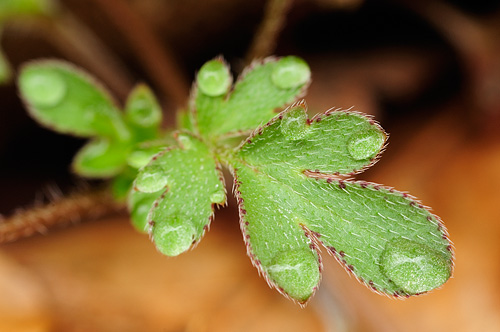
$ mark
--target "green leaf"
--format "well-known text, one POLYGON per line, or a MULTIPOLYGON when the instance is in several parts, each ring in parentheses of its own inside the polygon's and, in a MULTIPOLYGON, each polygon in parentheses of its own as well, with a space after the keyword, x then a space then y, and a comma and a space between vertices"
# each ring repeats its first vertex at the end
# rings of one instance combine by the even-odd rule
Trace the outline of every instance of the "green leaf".
POLYGON ((144 84, 139 84, 133 89, 128 98, 125 108, 125 118, 130 129, 134 132, 136 141, 142 141, 158 137, 162 116, 161 108, 155 96, 149 87, 144 84))
POLYGON ((191 132, 195 132, 195 126, 192 112, 188 110, 179 110, 176 115, 176 119, 177 129, 187 131, 191 132))
POLYGON ((76 155, 73 161, 72 168, 78 174, 86 177, 97 178, 106 178, 114 176, 118 174, 124 169, 129 151, 128 145, 121 142, 112 141, 104 138, 102 139, 95 139, 86 144, 76 155))
POLYGON ((113 197, 118 201, 126 201, 134 180, 137 175, 137 170, 130 167, 126 167, 123 171, 114 177, 111 182, 111 189, 113 197))
POLYGON ((151 225, 151 235, 159 251, 166 255, 175 256, 187 250, 198 241, 208 227, 213 215, 213 204, 224 204, 226 199, 224 185, 219 167, 205 144, 191 134, 181 133, 177 137, 179 147, 168 149, 154 157, 148 165, 141 169, 135 181, 134 189, 141 192, 159 195, 147 217, 148 221, 151 225))
POLYGON ((359 171, 372 164, 384 146, 385 135, 381 128, 368 118, 352 112, 331 111, 310 120, 305 116, 305 105, 299 104, 286 110, 254 133, 240 148, 233 163, 242 227, 250 257, 271 284, 287 295, 303 303, 313 294, 319 281, 320 260, 317 256, 315 243, 322 243, 346 269, 375 291, 397 296, 408 296, 425 292, 438 287, 450 277, 452 266, 451 247, 441 222, 417 201, 407 195, 379 185, 342 179, 338 174, 347 174, 359 171))
POLYGON ((310 69, 302 59, 291 56, 279 59, 268 58, 260 62, 255 62, 248 68, 244 72, 236 83, 232 92, 227 97, 228 85, 231 79, 227 65, 220 59, 213 60, 208 63, 210 71, 203 67, 197 78, 198 89, 194 92, 194 103, 191 107, 200 133, 205 136, 214 137, 225 135, 234 135, 249 131, 271 119, 275 114, 275 110, 293 102, 305 92, 310 80, 310 69), (205 77, 214 77, 208 84, 205 77), (202 75, 208 70, 210 75, 202 75))
POLYGON ((299 172, 306 170, 324 173, 347 174, 359 172, 373 163, 385 144, 386 135, 380 126, 365 116, 358 113, 345 111, 328 111, 311 119, 307 119, 306 106, 304 102, 300 102, 293 105, 273 119, 269 123, 255 131, 245 142, 238 152, 238 157, 253 165, 267 168, 284 169, 293 169, 299 172))
POLYGON ((127 157, 127 164, 135 169, 139 169, 147 165, 154 156, 159 153, 163 150, 168 146, 172 146, 176 143, 172 143, 166 140, 162 140, 158 139, 153 141, 145 141, 137 144, 132 147, 130 152, 127 157))
POLYGON ((130 213, 131 221, 134 228, 140 232, 146 233, 150 230, 150 226, 148 223, 148 216, 157 199, 162 195, 161 191, 150 193, 145 193, 134 189, 129 192, 127 202, 127 206, 130 213))
POLYGON ((293 213, 298 200, 291 191, 285 190, 280 183, 255 169, 246 165, 236 165, 234 172, 237 183, 236 192, 239 203, 241 226, 249 255, 261 274, 264 275, 269 284, 275 287, 284 294, 304 304, 316 289, 320 279, 321 266, 318 259, 318 255, 313 246, 311 239, 307 238, 300 224, 303 223, 302 216, 293 213))
POLYGON ((37 61, 24 66, 19 76, 19 86, 21 95, 26 104, 32 117, 42 124, 56 131, 85 137, 96 136, 101 136, 123 140, 130 139, 130 133, 126 126, 121 113, 117 109, 107 92, 91 77, 82 71, 66 63, 59 61, 37 61))

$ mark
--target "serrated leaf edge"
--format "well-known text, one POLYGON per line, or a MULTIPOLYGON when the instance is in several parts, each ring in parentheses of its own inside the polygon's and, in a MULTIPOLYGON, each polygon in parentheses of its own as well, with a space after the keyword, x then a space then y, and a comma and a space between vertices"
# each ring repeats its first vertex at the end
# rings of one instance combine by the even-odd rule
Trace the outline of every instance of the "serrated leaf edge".
MULTIPOLYGON (((306 123, 310 125, 315 122, 320 122, 322 118, 340 113, 347 114, 352 114, 366 119, 372 125, 376 126, 384 136, 384 143, 382 147, 375 156, 370 159, 370 163, 366 164, 360 169, 345 173, 329 173, 312 170, 303 170, 313 177, 322 177, 324 176, 331 177, 332 175, 345 177, 352 176, 363 172, 378 162, 388 145, 388 140, 389 136, 378 122, 374 120, 374 117, 357 111, 352 111, 351 108, 347 109, 335 108, 331 108, 323 113, 318 113, 311 118, 306 119, 306 123)), ((264 130, 277 122, 283 119, 284 114, 293 108, 299 107, 303 107, 307 113, 308 108, 305 100, 301 99, 290 105, 270 120, 265 124, 260 126, 253 130, 249 136, 241 142, 239 146, 235 148, 235 151, 239 151, 247 144, 251 144, 253 139, 257 136, 261 136, 264 130)))
MULTIPOLYGON (((450 269, 450 279, 453 277, 455 264, 455 257, 454 246, 449 237, 448 231, 441 218, 433 213, 431 208, 422 204, 421 201, 414 196, 406 192, 397 190, 392 187, 362 180, 342 179, 335 176, 323 176, 314 178, 318 180, 324 180, 328 183, 337 182, 340 188, 344 189, 343 182, 347 183, 360 185, 363 188, 369 188, 375 190, 384 189, 394 194, 398 194, 409 202, 408 204, 426 210, 436 222, 435 224, 438 230, 442 235, 443 239, 448 240, 447 250, 451 253, 450 260, 451 264, 450 269)), ((443 287, 445 283, 442 285, 430 291, 414 294, 389 293, 375 287, 375 285, 368 280, 363 279, 355 273, 353 268, 350 267, 344 259, 342 259, 343 255, 334 248, 326 245, 321 240, 321 234, 310 230, 310 232, 328 253, 331 257, 332 255, 348 274, 352 276, 372 291, 378 294, 387 296, 389 298, 404 299, 416 296, 424 295, 443 287)))
POLYGON ((269 287, 277 290, 282 295, 288 299, 298 304, 302 307, 305 307, 312 298, 318 289, 322 279, 323 267, 321 253, 318 244, 311 231, 302 225, 301 225, 304 231, 304 235, 310 240, 310 249, 316 252, 318 264, 319 264, 319 273, 320 277, 310 296, 304 301, 300 301, 292 297, 284 291, 284 289, 271 280, 259 261, 253 252, 251 244, 249 240, 250 236, 247 232, 246 226, 249 225, 245 218, 246 212, 244 204, 244 200, 239 189, 239 182, 236 168, 229 168, 234 180, 232 192, 237 201, 239 217, 240 228, 246 248, 247 255, 250 259, 253 266, 257 269, 259 276, 263 277, 269 287))

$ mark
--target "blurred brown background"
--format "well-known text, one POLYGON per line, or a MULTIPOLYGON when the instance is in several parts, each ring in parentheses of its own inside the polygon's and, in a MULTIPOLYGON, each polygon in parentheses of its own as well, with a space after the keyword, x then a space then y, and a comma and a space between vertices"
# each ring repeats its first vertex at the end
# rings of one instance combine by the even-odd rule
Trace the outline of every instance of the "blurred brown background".
MULTIPOLYGON (((138 81, 148 82, 160 96, 170 126, 176 109, 182 106, 196 70, 206 61, 222 53, 237 75, 251 56, 299 54, 311 65, 313 81, 306 99, 313 114, 334 107, 350 108, 372 114, 391 135, 388 148, 380 162, 357 178, 385 184, 414 194, 444 220, 456 249, 455 276, 441 289, 424 296, 401 301, 374 294, 345 274, 325 252, 325 270, 320 290, 304 310, 267 287, 246 256, 234 204, 218 212, 215 221, 198 248, 174 259, 159 255, 146 237, 135 232, 124 214, 114 214, 0 246, 0 331, 500 331, 500 131, 500 3, 496 1, 477 1, 261 0, 59 0, 46 14, 12 17, 2 23, 1 48, 14 69, 30 59, 52 57, 67 59, 98 76, 122 104, 129 89, 138 81)), ((91 185, 68 172, 72 156, 84 140, 53 133, 36 125, 25 112, 17 96, 15 84, 10 81, 0 86, 0 212, 7 219, 19 209, 44 204, 75 189, 91 185)))

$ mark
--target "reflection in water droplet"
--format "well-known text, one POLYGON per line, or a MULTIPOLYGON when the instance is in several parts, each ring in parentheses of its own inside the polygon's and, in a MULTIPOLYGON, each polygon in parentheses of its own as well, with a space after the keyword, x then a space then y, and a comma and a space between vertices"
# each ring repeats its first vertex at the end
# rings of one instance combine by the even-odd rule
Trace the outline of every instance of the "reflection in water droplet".
POLYGON ((128 117, 133 123, 143 127, 151 126, 157 124, 161 121, 161 113, 157 110, 155 105, 148 99, 144 96, 141 96, 132 101, 128 106, 127 113, 128 117))
POLYGON ((185 150, 189 150, 194 148, 195 146, 193 142, 194 138, 190 135, 181 133, 177 135, 176 139, 179 143, 180 147, 185 150))
POLYGON ((218 190, 211 194, 210 199, 211 202, 214 203, 221 204, 225 202, 226 196, 223 190, 218 190))
POLYGON ((156 192, 162 189, 166 186, 168 182, 168 178, 164 175, 164 171, 160 166, 156 165, 148 165, 141 170, 136 178, 135 182, 135 186, 138 190, 142 192, 151 193, 156 192))
POLYGON ((176 256, 184 252, 190 248, 196 236, 196 230, 193 224, 186 218, 179 216, 164 221, 155 223, 153 227, 152 234, 153 240, 158 250, 162 253, 168 256, 176 256))
POLYGON ((310 69, 306 62, 298 57, 292 56, 288 56, 282 58, 276 63, 271 75, 272 82, 279 88, 286 89, 295 88, 309 81, 311 74, 310 69))
POLYGON ((272 260, 270 265, 266 270, 272 280, 280 287, 284 290, 284 292, 293 298, 303 302, 307 300, 312 294, 320 279, 319 263, 312 251, 308 249, 298 249, 296 250, 284 251, 276 255, 272 260))
POLYGON ((67 87, 62 76, 54 71, 47 70, 29 69, 27 71, 23 72, 20 78, 20 88, 23 94, 27 99, 30 102, 39 107, 51 107, 55 106, 61 102, 66 94, 67 87))
POLYGON ((197 76, 197 80, 198 86, 202 93, 209 96, 213 97, 222 95, 228 91, 232 82, 232 79, 228 69, 222 61, 216 60, 211 60, 203 65, 200 70, 197 76))
POLYGON ((285 137, 291 140, 296 140, 304 137, 308 129, 308 125, 306 123, 307 115, 305 110, 302 106, 298 106, 288 110, 284 113, 281 121, 280 126, 281 131, 285 137))
POLYGON ((381 149, 385 141, 385 135, 381 132, 375 129, 371 129, 365 132, 356 134, 352 136, 348 143, 348 151, 352 158, 356 160, 361 160, 371 158, 375 156, 381 149))
POLYGON ((440 286, 447 281, 451 274, 451 261, 443 254, 435 250, 424 244, 401 238, 391 240, 387 243, 381 257, 381 268, 383 273, 398 286, 406 292, 410 294, 415 294, 429 291, 440 286))

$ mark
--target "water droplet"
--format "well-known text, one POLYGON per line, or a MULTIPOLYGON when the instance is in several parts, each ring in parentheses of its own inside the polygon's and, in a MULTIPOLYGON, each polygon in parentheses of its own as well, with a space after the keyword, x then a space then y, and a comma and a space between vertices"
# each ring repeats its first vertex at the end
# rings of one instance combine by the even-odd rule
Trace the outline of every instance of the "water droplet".
POLYGON ((447 281, 451 274, 451 261, 443 254, 435 250, 424 244, 401 238, 391 240, 387 243, 381 257, 381 268, 383 273, 398 286, 406 292, 410 294, 415 294, 429 291, 440 286, 447 281))
POLYGON ((203 65, 200 70, 197 76, 197 80, 198 86, 202 93, 209 96, 213 97, 222 95, 228 91, 232 83, 232 79, 229 71, 226 65, 222 61, 218 60, 211 60, 203 65))
POLYGON ((272 280, 280 287, 291 297, 304 303, 312 294, 320 279, 319 263, 316 257, 310 249, 298 249, 296 250, 284 251, 278 254, 272 259, 271 264, 266 270, 272 280))
POLYGON ((143 127, 148 127, 157 124, 161 121, 161 114, 156 106, 148 99, 144 96, 145 97, 138 97, 134 100, 128 106, 127 113, 128 117, 133 123, 143 127))
POLYGON ((192 141, 194 140, 192 136, 187 134, 179 133, 176 138, 176 139, 179 143, 182 149, 187 150, 193 149, 195 146, 194 142, 192 141))
POLYGON ((375 156, 381 149, 385 141, 385 135, 381 132, 375 129, 371 129, 365 132, 356 134, 352 136, 347 145, 348 151, 352 158, 356 160, 361 160, 371 158, 375 156))
POLYGON ((210 197, 210 201, 213 203, 221 204, 225 202, 226 198, 226 196, 224 190, 218 190, 213 193, 212 193, 210 197))
POLYGON ((63 78, 60 74, 51 70, 29 69, 21 73, 20 82, 20 89, 29 102, 33 103, 33 105, 40 107, 53 107, 60 103, 66 95, 67 87, 63 78))
POLYGON ((173 217, 171 219, 160 222, 156 222, 152 230, 152 234, 153 240, 158 250, 163 254, 169 256, 176 256, 184 252, 190 248, 196 236, 196 230, 193 224, 187 218, 173 217))
POLYGON ((142 192, 151 193, 156 192, 162 189, 166 186, 168 182, 168 178, 164 175, 164 171, 160 166, 156 165, 147 165, 141 170, 136 178, 135 182, 135 186, 138 190, 142 192))
POLYGON ((291 140, 297 140, 305 136, 309 127, 306 123, 307 115, 305 110, 302 106, 298 106, 289 109, 283 113, 283 116, 281 121, 280 126, 281 131, 285 137, 291 140))
POLYGON ((310 69, 306 62, 300 58, 293 56, 288 56, 280 59, 275 65, 272 72, 271 77, 273 83, 280 88, 285 89, 295 88, 299 86, 304 84, 310 80, 311 74, 310 69))

